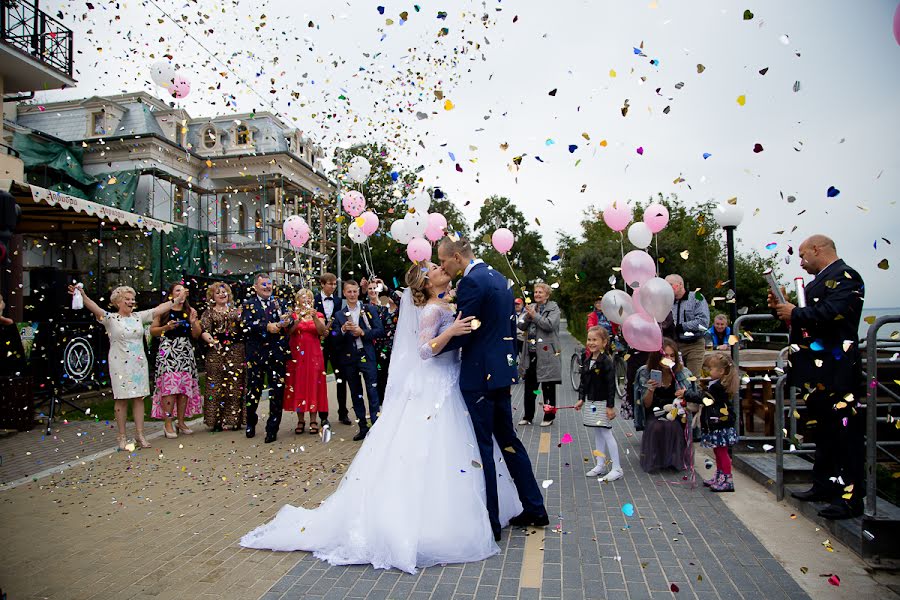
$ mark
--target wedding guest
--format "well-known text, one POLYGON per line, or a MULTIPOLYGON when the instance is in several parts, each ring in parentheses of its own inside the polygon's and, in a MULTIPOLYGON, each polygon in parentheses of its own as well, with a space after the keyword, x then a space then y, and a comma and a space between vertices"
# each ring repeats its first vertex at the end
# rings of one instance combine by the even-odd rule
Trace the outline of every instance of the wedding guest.
POLYGON ((244 402, 247 411, 246 436, 253 439, 258 421, 257 409, 262 396, 264 384, 269 384, 269 412, 264 443, 276 442, 282 416, 282 405, 284 393, 286 363, 290 356, 288 333, 292 324, 290 313, 279 299, 274 297, 272 281, 268 273, 257 273, 254 279, 253 293, 243 304, 242 317, 245 334, 245 350, 247 362, 247 384, 244 402))
POLYGON ((712 343, 713 348, 719 350, 729 350, 729 338, 731 334, 728 317, 722 313, 718 313, 713 320, 713 326, 706 332, 712 343))
MULTIPOLYGON (((98 306, 81 287, 77 289, 83 300, 84 305, 105 328, 110 340, 108 363, 111 386, 115 403, 115 414, 117 426, 117 444, 119 450, 126 450, 126 426, 128 406, 131 403, 135 427, 135 443, 142 448, 150 448, 149 444, 143 435, 145 406, 144 399, 150 392, 148 363, 144 348, 144 327, 156 318, 169 312, 173 306, 171 301, 165 302, 152 309, 134 312, 136 294, 133 288, 126 286, 119 286, 112 291, 109 301, 110 305, 117 309, 116 313, 107 312, 98 306)), ((76 294, 76 287, 68 286, 69 294, 76 294)))
POLYGON ((321 415, 321 406, 328 402, 324 359, 320 343, 321 336, 326 333, 325 316, 314 310, 314 295, 309 289, 301 289, 295 295, 295 310, 292 315, 293 323, 290 330, 290 345, 291 357, 286 366, 286 386, 284 400, 284 411, 295 411, 298 416, 298 423, 294 434, 303 434, 305 427, 305 415, 309 413, 309 434, 319 433, 319 425, 316 419, 317 410, 321 415))
POLYGON ((377 287, 370 285, 368 291, 369 304, 378 310, 384 329, 384 334, 375 339, 376 361, 379 398, 383 401, 387 381, 394 336, 399 315, 396 304, 391 296, 378 296, 380 291, 377 287))
POLYGON ((583 425, 594 430, 596 465, 586 473, 587 477, 600 477, 600 481, 612 482, 623 477, 618 447, 612 432, 612 421, 616 418, 615 403, 616 394, 614 362, 606 350, 610 339, 609 333, 603 326, 593 326, 587 331, 586 350, 582 363, 580 383, 578 391, 578 400, 575 405, 575 411, 583 411, 583 425), (607 470, 607 464, 612 466, 607 470))
POLYGON ((188 435, 193 433, 186 423, 186 419, 200 413, 202 403, 199 387, 199 382, 192 339, 198 338, 201 333, 201 327, 196 310, 190 306, 187 287, 177 282, 170 287, 169 296, 172 303, 170 310, 154 317, 150 330, 150 334, 160 338, 156 359, 156 374, 151 413, 152 418, 165 419, 164 432, 166 437, 172 439, 177 438, 177 433, 188 435), (177 422, 174 429, 171 420, 177 403, 177 422))
POLYGON ((231 287, 227 283, 215 282, 208 287, 206 294, 208 306, 201 318, 202 338, 209 346, 206 356, 206 393, 203 412, 205 424, 213 431, 221 431, 225 428, 236 431, 243 427, 245 411, 243 405, 245 370, 245 356, 240 306, 235 306, 231 287))
POLYGON ((604 327, 608 332, 610 336, 615 335, 614 326, 604 314, 601 307, 602 298, 598 298, 594 303, 594 310, 589 313, 587 323, 587 328, 590 329, 591 327, 598 326, 604 327))
POLYGON ((517 356, 521 356, 526 337, 525 327, 518 327, 525 323, 525 319, 526 313, 524 307, 524 300, 521 298, 516 298, 514 302, 515 316, 517 329, 516 346, 517 356))
MULTIPOLYGON (((331 367, 336 372, 338 363, 336 351, 337 339, 331 332, 331 328, 335 312, 341 310, 342 300, 337 290, 337 279, 334 274, 326 272, 320 276, 319 281, 321 288, 315 297, 315 310, 324 315, 327 332, 322 343, 322 347, 324 359, 331 367)), ((341 424, 350 425, 347 403, 347 384, 343 378, 336 378, 336 394, 338 406, 338 419, 341 424)), ((320 421, 323 425, 328 421, 328 403, 319 408, 320 421)))
MULTIPOLYGON (((556 406, 556 386, 561 383, 562 374, 559 333, 561 311, 557 304, 550 300, 551 288, 545 283, 536 283, 533 290, 534 302, 526 305, 524 321, 516 326, 526 332, 526 339, 519 357, 519 365, 520 377, 525 380, 524 407, 524 416, 518 425, 531 425, 534 417, 537 389, 541 387, 544 405, 556 406)), ((552 412, 545 412, 541 423, 542 427, 551 425, 555 417, 552 412)))
POLYGON ((13 319, 3 316, 6 304, 1 293, 0 296, 0 377, 18 377, 23 375, 26 367, 25 353, 20 334, 13 319))
POLYGON ((699 396, 690 371, 682 364, 677 344, 669 338, 663 338, 663 352, 650 352, 646 365, 638 369, 635 387, 635 403, 641 403, 646 412, 645 427, 641 442, 641 468, 648 473, 667 468, 673 468, 679 471, 687 467, 685 453, 690 433, 687 414, 677 406, 688 402, 699 402, 699 396), (660 374, 658 381, 653 377, 654 371, 660 374))
POLYGON ((864 302, 865 286, 860 274, 839 258, 834 241, 822 234, 809 236, 798 248, 801 267, 815 278, 806 286, 807 307, 800 307, 788 302, 780 303, 769 293, 768 302, 780 319, 790 324, 791 351, 787 374, 789 385, 801 389, 807 409, 808 427, 814 427, 816 444, 813 467, 813 486, 808 490, 791 493, 794 497, 804 501, 825 501, 831 504, 817 513, 830 520, 852 518, 862 514, 865 491, 864 476, 864 419, 859 410, 859 398, 864 394, 860 352, 857 342, 859 325, 864 302))
POLYGON ((700 373, 706 350, 704 336, 709 326, 709 307, 704 297, 698 292, 687 293, 683 278, 677 274, 672 274, 665 278, 672 288, 674 293, 674 301, 672 312, 674 323, 674 334, 679 346, 685 366, 693 373, 700 373))
POLYGON ((704 367, 708 370, 711 379, 705 395, 712 401, 702 403, 700 420, 702 432, 701 445, 706 448, 713 448, 717 470, 715 476, 709 480, 704 480, 703 484, 715 492, 733 492, 732 462, 728 450, 738 442, 731 400, 737 392, 740 384, 740 375, 729 356, 721 353, 709 353, 704 362, 704 367))
POLYGON ((378 311, 359 302, 359 284, 353 280, 344 280, 343 293, 348 306, 336 312, 332 326, 332 332, 337 338, 337 348, 339 371, 336 375, 347 380, 350 390, 354 411, 358 421, 359 432, 352 440, 359 441, 365 438, 369 430, 360 378, 360 374, 365 381, 369 407, 369 415, 374 425, 380 409, 380 398, 378 394, 377 381, 376 355, 373 340, 385 333, 378 311))

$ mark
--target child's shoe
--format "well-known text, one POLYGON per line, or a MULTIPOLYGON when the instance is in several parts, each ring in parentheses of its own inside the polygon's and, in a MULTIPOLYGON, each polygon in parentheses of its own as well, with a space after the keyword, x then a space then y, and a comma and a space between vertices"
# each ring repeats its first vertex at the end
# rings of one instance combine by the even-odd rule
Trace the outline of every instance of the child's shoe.
POLYGON ((711 485, 710 490, 714 492, 735 492, 732 474, 724 474, 722 480, 711 485))
POLYGON ((624 474, 622 468, 613 469, 606 475, 600 478, 599 481, 604 482, 611 482, 622 478, 624 474))
POLYGON ((702 482, 705 487, 710 487, 714 484, 720 481, 724 473, 719 469, 717 469, 715 474, 713 478, 706 480, 702 482))
POLYGON ((607 471, 605 462, 599 463, 592 469, 586 473, 586 477, 594 477, 606 475, 607 471))

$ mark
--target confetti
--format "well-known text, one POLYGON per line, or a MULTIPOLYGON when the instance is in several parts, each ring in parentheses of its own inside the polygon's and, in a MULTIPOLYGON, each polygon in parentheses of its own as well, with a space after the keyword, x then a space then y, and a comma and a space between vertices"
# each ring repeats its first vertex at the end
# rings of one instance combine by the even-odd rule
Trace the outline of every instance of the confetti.
POLYGON ((625 503, 621 509, 624 515, 628 517, 632 517, 635 512, 635 507, 630 503, 625 503))

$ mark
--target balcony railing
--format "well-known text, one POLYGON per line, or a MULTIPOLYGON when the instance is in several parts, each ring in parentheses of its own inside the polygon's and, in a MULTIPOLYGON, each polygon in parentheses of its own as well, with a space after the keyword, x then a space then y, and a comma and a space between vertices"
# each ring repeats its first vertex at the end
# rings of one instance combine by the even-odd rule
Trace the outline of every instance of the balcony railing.
POLYGON ((73 36, 72 31, 50 16, 39 9, 39 0, 0 0, 0 31, 3 43, 72 78, 73 72, 73 36))

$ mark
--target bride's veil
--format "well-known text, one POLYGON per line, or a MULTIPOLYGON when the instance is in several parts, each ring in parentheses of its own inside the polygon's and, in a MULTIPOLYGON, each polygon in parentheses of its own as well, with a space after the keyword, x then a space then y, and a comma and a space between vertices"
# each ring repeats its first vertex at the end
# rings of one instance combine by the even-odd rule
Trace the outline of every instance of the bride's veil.
POLYGON ((401 390, 405 387, 404 383, 417 374, 419 364, 422 360, 418 352, 418 331, 419 319, 422 308, 415 305, 413 301, 411 289, 406 288, 402 295, 399 310, 399 318, 395 332, 389 367, 388 379, 385 391, 386 398, 391 395, 392 390, 401 390))

